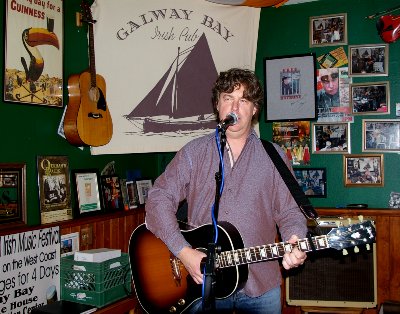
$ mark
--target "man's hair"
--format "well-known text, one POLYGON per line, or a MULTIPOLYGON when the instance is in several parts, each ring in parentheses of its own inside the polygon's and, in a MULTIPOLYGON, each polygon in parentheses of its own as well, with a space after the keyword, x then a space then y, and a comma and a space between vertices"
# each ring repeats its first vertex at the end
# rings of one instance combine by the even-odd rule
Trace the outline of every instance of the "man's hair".
POLYGON ((212 90, 212 101, 215 113, 217 113, 217 106, 221 93, 232 93, 236 89, 242 86, 244 87, 243 97, 248 100, 254 103, 257 110, 254 116, 253 115, 253 120, 258 120, 258 116, 262 108, 263 101, 264 97, 263 89, 257 77, 252 70, 245 69, 233 68, 224 72, 220 72, 220 74, 216 81, 212 90))

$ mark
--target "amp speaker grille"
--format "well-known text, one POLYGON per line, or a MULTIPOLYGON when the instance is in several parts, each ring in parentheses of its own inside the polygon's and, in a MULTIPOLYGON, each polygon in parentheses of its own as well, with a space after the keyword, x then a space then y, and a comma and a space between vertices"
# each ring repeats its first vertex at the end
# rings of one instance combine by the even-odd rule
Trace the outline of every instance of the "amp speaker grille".
MULTIPOLYGON (((348 249, 348 255, 343 255, 342 251, 331 249, 308 253, 308 258, 305 264, 298 268, 291 270, 286 280, 286 298, 289 305, 306 306, 316 306, 357 307, 370 308, 376 306, 376 261, 375 244, 370 246, 370 250, 366 250, 366 246, 359 247, 359 252, 356 254, 352 248, 348 249)), ((322 233, 327 234, 333 227, 322 228, 322 233)))

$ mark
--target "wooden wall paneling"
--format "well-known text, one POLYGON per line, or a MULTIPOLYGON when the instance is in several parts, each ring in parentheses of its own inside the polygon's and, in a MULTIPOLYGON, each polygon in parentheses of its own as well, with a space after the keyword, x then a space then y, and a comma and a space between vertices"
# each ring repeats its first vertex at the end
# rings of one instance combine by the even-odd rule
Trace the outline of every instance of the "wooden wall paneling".
POLYGON ((385 300, 389 299, 390 293, 389 288, 391 279, 390 276, 390 244, 391 240, 390 235, 390 228, 388 228, 391 218, 389 217, 377 217, 375 224, 377 233, 377 239, 376 243, 377 253, 377 266, 377 278, 378 302, 380 303, 385 300))
POLYGON ((104 247, 110 247, 110 242, 111 226, 111 222, 110 220, 106 220, 104 221, 103 222, 104 230, 103 235, 104 243, 104 247))
POLYGON ((95 223, 95 230, 96 228, 95 237, 96 241, 95 242, 97 248, 105 247, 104 236, 104 222, 102 221, 95 223))
POLYGON ((400 300, 400 270, 399 272, 400 266, 400 252, 399 248, 400 242, 400 217, 391 217, 389 226, 390 238, 390 249, 389 253, 390 253, 389 257, 390 261, 389 265, 390 275, 390 291, 389 300, 400 300))

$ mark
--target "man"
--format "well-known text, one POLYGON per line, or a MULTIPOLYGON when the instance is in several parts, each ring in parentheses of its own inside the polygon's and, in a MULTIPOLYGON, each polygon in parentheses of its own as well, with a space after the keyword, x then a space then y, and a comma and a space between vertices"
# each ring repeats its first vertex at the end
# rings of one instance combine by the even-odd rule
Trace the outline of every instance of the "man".
POLYGON ((318 105, 319 111, 325 113, 329 113, 332 107, 336 107, 340 106, 339 91, 339 79, 338 68, 330 68, 326 69, 319 69, 319 75, 323 88, 319 92, 317 97, 318 99, 318 105))
MULTIPOLYGON (((224 119, 229 113, 237 114, 238 122, 226 129, 226 145, 224 155, 224 187, 219 203, 218 221, 227 221, 234 225, 241 234, 245 247, 274 243, 277 235, 277 225, 283 240, 295 244, 298 239, 306 236, 306 219, 300 211, 252 126, 257 121, 262 105, 263 95, 262 86, 252 71, 240 69, 232 69, 225 72, 221 72, 213 88, 212 97, 214 108, 220 120, 224 119)), ((193 227, 212 223, 211 212, 215 198, 216 185, 215 174, 219 168, 220 160, 214 133, 192 140, 179 151, 149 192, 149 197, 146 204, 146 223, 148 228, 167 245, 171 252, 181 260, 195 282, 200 285, 204 282, 199 263, 207 255, 192 248, 180 232, 175 215, 180 202, 186 199, 188 206, 188 223, 193 227)), ((271 261, 250 264, 248 279, 243 289, 224 299, 215 300, 217 313, 264 313, 277 314, 281 312, 281 275, 278 261, 271 261)), ((296 248, 283 256, 282 264, 285 270, 303 264, 307 255, 296 248)), ((203 307, 200 300, 189 309, 188 313, 200 313, 203 307)), ((279 147, 275 145, 289 167, 290 163, 279 147)))

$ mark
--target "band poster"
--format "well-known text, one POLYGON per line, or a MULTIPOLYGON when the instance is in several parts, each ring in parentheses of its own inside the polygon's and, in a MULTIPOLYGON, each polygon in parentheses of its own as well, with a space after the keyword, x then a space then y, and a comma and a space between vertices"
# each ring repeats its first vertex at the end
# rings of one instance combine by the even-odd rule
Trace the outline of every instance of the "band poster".
POLYGON ((60 293, 60 233, 59 226, 48 228, 28 231, 21 233, 5 235, 0 237, 0 267, 2 272, 2 276, 0 280, 0 313, 14 314, 25 313, 29 313, 35 308, 58 300, 60 293))
POLYGON ((63 17, 63 5, 62 0, 48 0, 44 1, 32 0, 6 0, 6 23, 5 42, 6 46, 5 53, 4 96, 4 101, 31 104, 63 107, 63 102, 63 17))
POLYGON ((69 165, 69 161, 67 156, 37 156, 37 163, 38 177, 40 200, 41 223, 43 224, 72 219, 71 197, 70 190, 69 165))

